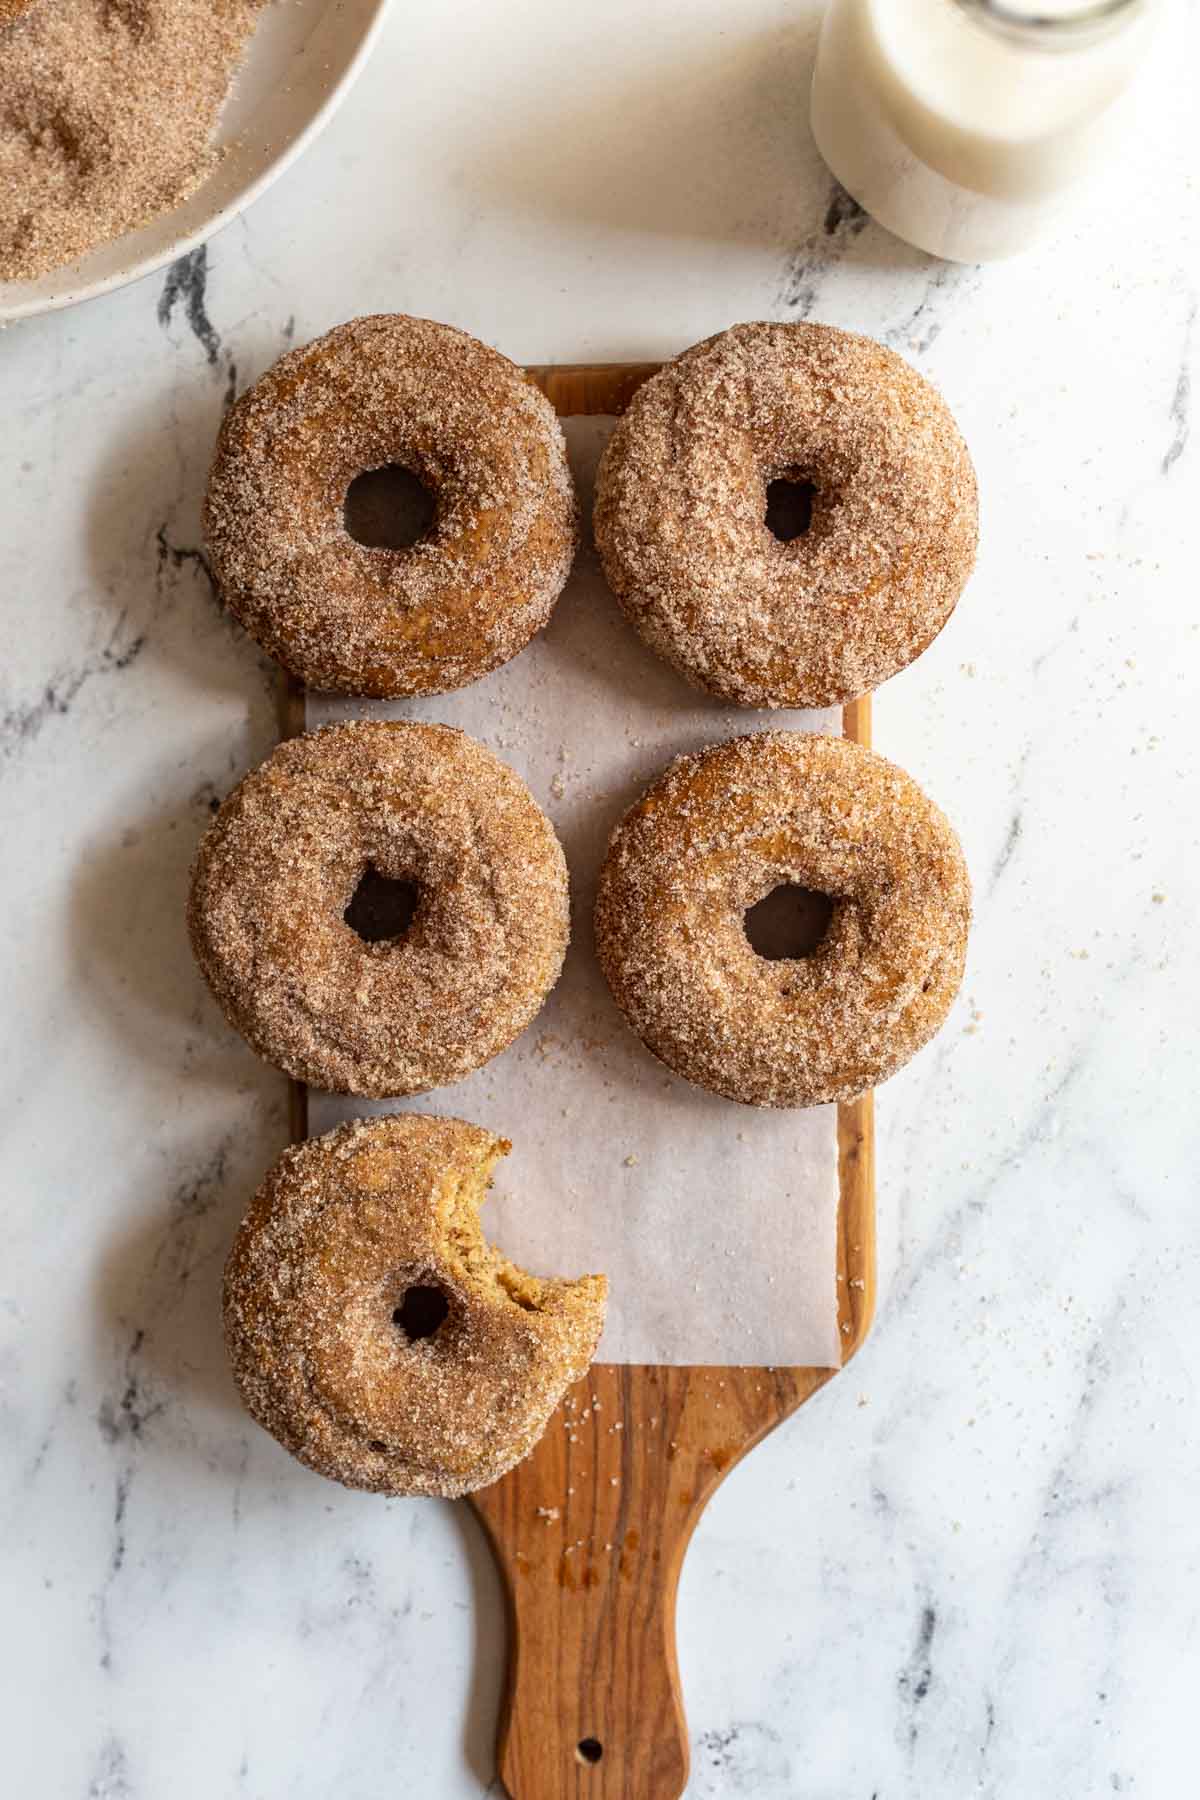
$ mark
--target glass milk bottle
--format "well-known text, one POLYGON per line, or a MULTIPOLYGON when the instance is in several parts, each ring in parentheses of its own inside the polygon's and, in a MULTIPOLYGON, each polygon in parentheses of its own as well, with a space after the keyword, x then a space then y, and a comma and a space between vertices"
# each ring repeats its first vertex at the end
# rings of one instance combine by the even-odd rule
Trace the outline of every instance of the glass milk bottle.
POLYGON ((855 199, 892 232, 933 255, 967 262, 1015 253, 1055 224, 1080 179, 1096 168, 1123 123, 1123 98, 1149 36, 1148 0, 831 0, 821 28, 812 92, 812 127, 819 149, 832 172, 855 199))

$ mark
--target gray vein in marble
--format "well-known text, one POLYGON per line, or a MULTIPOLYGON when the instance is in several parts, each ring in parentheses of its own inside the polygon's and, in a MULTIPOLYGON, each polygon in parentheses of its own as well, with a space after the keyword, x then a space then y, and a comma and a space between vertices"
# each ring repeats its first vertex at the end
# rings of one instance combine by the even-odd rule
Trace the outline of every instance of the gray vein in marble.
MULTIPOLYGON (((152 1274, 164 1265, 180 1290, 185 1287, 198 1265, 197 1254, 200 1225, 212 1212, 221 1197, 227 1181, 233 1144, 232 1137, 228 1136, 220 1141, 197 1173, 180 1182, 170 1195, 168 1223, 149 1266, 152 1274)), ((199 1261, 211 1260, 211 1252, 199 1261)))
POLYGON ((383 1605, 379 1599, 380 1587, 375 1570, 369 1559, 352 1550, 347 1550, 339 1562, 340 1587, 333 1595, 306 1596, 302 1603, 296 1627, 298 1636, 301 1640, 343 1631, 354 1613, 359 1613, 377 1621, 382 1620, 393 1628, 412 1616, 416 1605, 410 1590, 398 1605, 383 1605))
POLYGON ((1172 440, 1162 460, 1161 469, 1165 476, 1186 449, 1190 427, 1191 385, 1190 361, 1192 340, 1197 313, 1197 303, 1193 301, 1188 311, 1185 324, 1181 360, 1169 413, 1169 417, 1174 429, 1172 440))
POLYGON ((125 1564, 127 1547, 127 1512, 135 1474, 134 1451, 139 1444, 145 1427, 166 1410, 167 1399, 149 1397, 146 1374, 139 1361, 146 1342, 146 1331, 140 1327, 133 1334, 124 1358, 124 1384, 120 1397, 102 1399, 95 1419, 102 1440, 111 1448, 123 1447, 124 1453, 115 1474, 111 1529, 112 1539, 108 1563, 103 1580, 93 1598, 93 1614, 100 1646, 99 1667, 107 1673, 112 1671, 114 1642, 110 1612, 111 1592, 125 1564))
POLYGON ((240 252, 245 268, 254 276, 254 293, 260 297, 263 290, 267 286, 281 292, 285 290, 286 284, 280 277, 269 256, 265 259, 258 254, 259 245, 246 214, 241 214, 236 222, 236 228, 241 239, 240 252))
POLYGON ((169 329, 176 307, 181 304, 188 327, 204 352, 207 363, 216 371, 223 359, 227 370, 223 408, 227 411, 238 394, 238 369, 231 352, 222 352, 222 336, 210 319, 207 308, 208 247, 203 245, 171 264, 168 269, 157 307, 157 320, 164 330, 169 329))
POLYGON ((133 1336, 125 1358, 126 1382, 118 1400, 109 1395, 102 1400, 97 1413, 97 1424, 103 1439, 108 1445, 115 1445, 124 1439, 138 1439, 147 1424, 164 1410, 166 1403, 163 1399, 151 1400, 144 1391, 143 1378, 136 1363, 145 1342, 145 1330, 138 1327, 133 1336))
POLYGON ((982 897, 985 902, 990 900, 1018 850, 1023 829, 1023 819, 1026 802, 1024 780, 1033 747, 1032 739, 1025 740, 1011 774, 1010 785, 1014 800, 1005 837, 993 861, 986 888, 982 897))
MULTIPOLYGON (((125 1521, 130 1487, 132 1482, 132 1472, 127 1470, 118 1476, 115 1491, 115 1501, 113 1515, 114 1541, 109 1568, 109 1579, 114 1579, 124 1565, 127 1548, 125 1530, 125 1521)), ((110 1650, 106 1650, 104 1661, 106 1666, 110 1658, 110 1650)))
MULTIPOLYGON (((198 1255, 200 1227, 212 1212, 226 1184, 234 1143, 232 1133, 224 1137, 194 1173, 180 1180, 169 1195, 168 1213, 133 1297, 134 1325, 123 1356, 119 1386, 99 1399, 95 1423, 103 1444, 115 1455, 110 1551, 104 1575, 92 1598, 92 1615, 99 1643, 99 1667, 106 1673, 112 1672, 116 1639, 111 1618, 112 1593, 126 1564, 129 1506, 149 1428, 170 1411, 178 1396, 173 1380, 163 1387, 148 1362, 155 1324, 171 1313, 196 1268, 224 1255, 224 1240, 208 1245, 203 1255, 198 1255)), ((244 1440, 239 1447, 241 1469, 245 1469, 246 1451, 244 1440)))
POLYGON ((930 1690, 933 1680, 932 1649, 937 1622, 937 1611, 927 1594, 921 1607, 912 1650, 897 1679, 897 1689, 902 1711, 904 1740, 910 1752, 915 1748, 919 1733, 919 1711, 930 1690))
MULTIPOLYGON (((1126 1305, 1120 1293, 1099 1322, 1084 1359, 1080 1390, 1062 1448, 1046 1482, 1038 1523, 1014 1572, 1011 1593, 1034 1609, 1035 1618, 1057 1579, 1060 1584, 1070 1572, 1087 1569, 1088 1585, 1102 1603, 1097 1616, 1101 1643, 1093 1629, 1080 1653, 1095 1665, 1095 1698, 1102 1707, 1121 1684, 1119 1646, 1122 1618, 1130 1596, 1118 1578, 1121 1561, 1113 1552, 1099 1553, 1081 1535, 1088 1514, 1099 1528, 1112 1525, 1116 1504, 1128 1500, 1132 1484, 1126 1477, 1084 1487, 1075 1471, 1084 1454, 1084 1442, 1102 1386, 1113 1378, 1110 1347, 1120 1342, 1119 1328, 1126 1305)), ((1107 1772, 1112 1791, 1123 1791, 1124 1776, 1117 1770, 1107 1772)))
POLYGON ((820 231, 810 234, 790 256, 786 265, 776 303, 776 309, 802 320, 810 317, 818 299, 822 277, 838 264, 848 248, 871 222, 870 217, 837 182, 833 182, 820 231))
POLYGON ((176 545, 168 538, 168 526, 165 522, 156 530, 157 562, 156 578, 161 592, 167 570, 181 571, 187 565, 202 577, 214 598, 218 597, 216 582, 205 550, 197 546, 176 545))
POLYGON ((52 719, 66 717, 83 687, 96 676, 120 673, 132 665, 146 646, 145 630, 126 638, 127 610, 122 608, 107 642, 98 653, 73 669, 59 670, 47 681, 37 699, 11 706, 0 717, 0 756, 10 756, 33 743, 52 719))
POLYGON ((106 1674, 111 1674, 113 1667, 114 1638, 110 1609, 111 1591, 124 1565, 126 1553, 126 1520, 133 1473, 131 1462, 127 1461, 116 1474, 112 1512, 112 1546, 103 1580, 92 1598, 92 1613, 99 1642, 99 1667, 106 1674))
POLYGON ((88 1800, 130 1800, 133 1792, 130 1782, 127 1755, 124 1747, 118 1738, 111 1736, 102 1745, 93 1775, 86 1791, 88 1800))
POLYGON ((64 1384, 61 1403, 54 1411, 49 1422, 25 1471, 23 1485, 28 1487, 35 1481, 45 1465, 47 1457, 55 1442, 64 1412, 74 1407, 78 1399, 78 1382, 73 1376, 64 1384))
POLYGON ((250 1465, 250 1447, 248 1439, 244 1437, 239 1441, 235 1458, 230 1469, 230 1507, 232 1523, 236 1531, 242 1520, 242 1505, 243 1487, 250 1465))
MULTIPOLYGON (((1040 1519, 1049 1526, 1064 1523, 1080 1511, 1116 1499, 1128 1489, 1128 1480, 1112 1481, 1082 1492, 1073 1468, 1080 1455, 1084 1434, 1096 1405, 1098 1390, 1112 1373, 1110 1345, 1117 1341, 1117 1330, 1125 1310, 1125 1299, 1119 1294, 1098 1324, 1084 1357, 1080 1390, 1062 1451, 1046 1483, 1040 1519)), ((1014 1587, 1021 1587, 1033 1574, 1034 1566, 1043 1563, 1049 1555, 1039 1527, 1029 1545, 1014 1577, 1014 1587)))
POLYGON ((940 1222, 938 1233, 919 1253, 912 1257, 884 1304, 885 1313, 901 1312, 928 1273, 949 1259, 967 1221, 984 1215, 989 1196, 1004 1175, 1016 1169, 1031 1149, 1043 1141, 1059 1104, 1072 1091, 1091 1059, 1094 1040, 1075 1049, 1055 1082, 1046 1091, 1032 1118, 983 1178, 940 1222))
POLYGON ((1012 813, 1003 844, 994 862, 990 873, 986 897, 990 898, 1016 852, 1022 832, 1022 810, 1018 806, 1012 813))
POLYGON ((694 1749, 696 1764, 688 1793, 719 1800, 731 1795, 756 1795, 765 1779, 786 1779, 790 1772, 790 1761, 777 1732, 762 1721, 734 1721, 724 1728, 707 1730, 695 1740, 694 1749))
POLYGON ((973 265, 943 263, 935 265, 925 284, 921 297, 907 315, 885 333, 885 340, 893 347, 919 355, 927 353, 935 343, 946 323, 946 314, 951 302, 957 302, 978 284, 979 269, 973 265))
POLYGON ((158 322, 165 330, 170 326, 176 306, 181 304, 189 328, 203 349, 210 366, 217 365, 222 339, 208 316, 206 301, 208 262, 207 245, 202 245, 172 264, 168 268, 157 307, 158 322))
MULTIPOLYGON (((1065 630, 1044 649, 1031 660, 1030 671, 1033 676, 1039 675, 1046 662, 1053 658, 1071 636, 1078 635, 1080 624, 1080 614, 1075 614, 1070 620, 1065 630)), ((1028 745, 1022 757, 1021 766, 1023 767, 1028 755, 1028 745)))
POLYGON ((267 654, 256 646, 224 605, 205 550, 198 545, 176 544, 169 535, 169 522, 157 527, 154 540, 156 549, 155 596, 157 605, 169 604, 175 579, 186 570, 201 581, 215 604, 213 612, 232 641, 253 652, 261 682, 273 696, 276 692, 279 679, 279 668, 267 654))

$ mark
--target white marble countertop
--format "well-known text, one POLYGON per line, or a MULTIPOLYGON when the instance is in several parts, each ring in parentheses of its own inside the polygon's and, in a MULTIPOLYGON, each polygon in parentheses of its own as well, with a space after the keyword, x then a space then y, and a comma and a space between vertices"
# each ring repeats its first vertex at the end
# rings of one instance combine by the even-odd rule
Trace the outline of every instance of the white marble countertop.
POLYGON ((188 861, 216 796, 273 742, 270 671, 214 607, 197 550, 202 475, 222 405, 282 351, 355 312, 403 308, 462 324, 521 361, 664 356, 739 317, 820 318, 879 335, 940 383, 974 448, 984 501, 980 565, 956 617, 929 653, 878 696, 876 742, 927 784, 961 827, 979 907, 966 989, 942 1038, 879 1095, 879 1319, 860 1359, 731 1475, 703 1521, 684 1571, 678 1624, 698 1797, 824 1800, 1094 1800, 1116 1793, 1166 1800, 1194 1791, 1192 1736, 1200 1619, 1200 1479, 1195 1390, 1200 1342, 1196 700, 1200 445, 1190 417, 1200 287, 1194 13, 1178 10, 1146 85, 1137 140, 1069 241, 987 270, 940 265, 904 248, 837 198, 806 134, 814 9, 800 0, 618 0, 602 9, 460 0, 395 8, 374 63, 322 141, 238 224, 166 277, 0 335, 3 658, 0 663, 6 1232, 0 1267, 4 1791, 28 1800, 388 1797, 408 1789, 452 1800, 486 1791, 504 1648, 498 1580, 466 1508, 381 1501, 318 1483, 241 1417, 223 1362, 216 1300, 223 1253, 250 1189, 285 1137, 282 1085, 221 1027, 188 956, 181 914, 188 861))

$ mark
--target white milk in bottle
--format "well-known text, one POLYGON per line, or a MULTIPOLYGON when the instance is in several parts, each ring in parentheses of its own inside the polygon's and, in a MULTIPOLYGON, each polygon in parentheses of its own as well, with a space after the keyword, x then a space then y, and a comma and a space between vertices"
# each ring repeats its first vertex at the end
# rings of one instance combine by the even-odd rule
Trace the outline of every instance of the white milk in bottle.
POLYGON ((813 81, 812 128, 822 155, 841 184, 885 227, 931 254, 970 262, 1019 251, 1054 223, 1076 183, 1096 168, 1124 121, 1121 102, 1149 35, 1149 0, 869 0, 832 0, 823 21, 813 81))

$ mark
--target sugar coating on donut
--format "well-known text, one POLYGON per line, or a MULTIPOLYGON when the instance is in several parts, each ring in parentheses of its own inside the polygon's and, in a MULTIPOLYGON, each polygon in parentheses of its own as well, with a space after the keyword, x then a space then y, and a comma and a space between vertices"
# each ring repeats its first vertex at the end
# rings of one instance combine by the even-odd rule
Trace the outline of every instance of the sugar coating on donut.
POLYGON ((286 1151, 259 1188, 237 1235, 225 1272, 224 1315, 227 1348, 241 1396, 253 1417, 307 1466, 348 1486, 397 1495, 459 1496, 492 1483, 531 1451, 568 1386, 585 1375, 604 1323, 607 1283, 601 1274, 574 1280, 537 1278, 516 1268, 482 1238, 478 1216, 495 1163, 510 1150, 509 1142, 458 1119, 407 1114, 349 1124, 286 1151), (445 1301, 445 1318, 431 1335, 409 1339, 401 1320, 405 1295, 414 1288, 434 1289, 445 1301))
POLYGON ((576 502, 561 429, 552 406, 516 365, 463 331, 403 314, 354 319, 277 362, 226 414, 215 451, 205 508, 205 530, 215 579, 228 606, 264 648, 309 687, 378 696, 447 692, 473 681, 512 658, 546 622, 569 573, 577 538, 576 502), (394 464, 410 470, 434 497, 435 523, 415 545, 399 550, 360 544, 346 530, 343 507, 348 487, 359 473, 394 464))
POLYGON ((940 1028, 962 980, 970 915, 970 883, 956 835, 941 811, 900 768, 849 740, 800 732, 764 732, 677 759, 624 817, 613 834, 599 884, 594 923, 599 960, 619 1007, 645 1044, 676 1073, 727 1098, 760 1106, 793 1107, 853 1099, 901 1068, 940 1028), (830 896, 833 914, 823 939, 810 955, 770 961, 754 952, 745 930, 745 912, 772 891, 788 884, 830 896))
POLYGON ((692 348, 640 387, 606 448, 597 479, 595 533, 608 581, 627 615, 653 649, 695 684, 741 706, 814 707, 842 704, 869 691, 917 657, 945 625, 973 566, 978 533, 976 483, 970 456, 948 409, 934 388, 901 358, 873 340, 820 324, 740 324, 692 348), (803 481, 812 488, 812 524, 788 543, 780 542, 766 525, 767 485, 776 478, 803 481))
POLYGON ((188 916, 194 954, 226 1016, 261 1055, 297 1079, 328 1089, 379 1097, 419 1092, 461 1079, 503 1050, 534 1017, 561 970, 570 931, 566 860, 551 825, 520 778, 485 747, 455 728, 408 721, 360 721, 319 730, 283 743, 227 797, 201 843, 193 871, 188 916), (366 870, 417 887, 417 911, 404 936, 368 943, 346 922, 346 911, 366 870))

